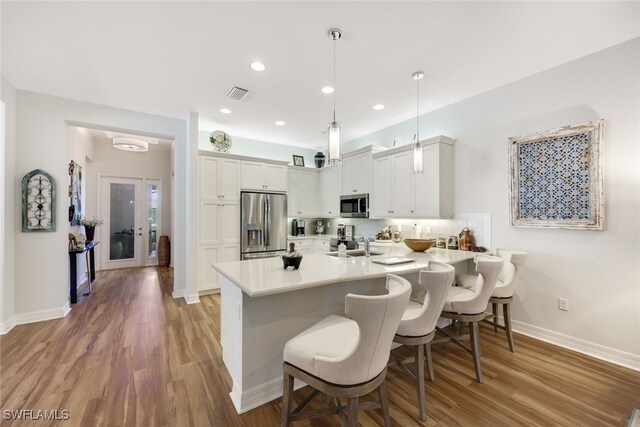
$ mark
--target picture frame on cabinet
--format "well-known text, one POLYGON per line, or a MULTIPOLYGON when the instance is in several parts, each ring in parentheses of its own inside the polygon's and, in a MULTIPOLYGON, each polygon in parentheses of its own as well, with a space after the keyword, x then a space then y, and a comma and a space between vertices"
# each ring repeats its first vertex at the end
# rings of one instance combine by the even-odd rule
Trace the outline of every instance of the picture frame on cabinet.
POLYGON ((292 155, 293 159, 293 165, 296 166, 304 167, 305 165, 304 161, 304 157, 299 155, 292 155))
POLYGON ((602 146, 604 142, 604 119, 549 130, 527 135, 509 138, 510 212, 511 227, 572 229, 585 230, 605 230, 605 206, 602 146))

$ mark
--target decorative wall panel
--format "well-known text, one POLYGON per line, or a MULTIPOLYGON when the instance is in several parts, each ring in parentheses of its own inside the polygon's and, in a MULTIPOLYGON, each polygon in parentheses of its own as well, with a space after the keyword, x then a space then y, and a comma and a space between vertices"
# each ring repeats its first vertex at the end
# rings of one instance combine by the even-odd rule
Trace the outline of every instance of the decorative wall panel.
POLYGON ((510 160, 511 206, 511 225, 515 227, 534 227, 603 230, 605 224, 602 148, 604 136, 604 120, 569 126, 524 136, 509 138, 510 160))
POLYGON ((47 173, 40 169, 36 169, 25 175, 22 180, 22 232, 34 232, 38 231, 49 232, 56 232, 56 187, 55 180, 47 173))

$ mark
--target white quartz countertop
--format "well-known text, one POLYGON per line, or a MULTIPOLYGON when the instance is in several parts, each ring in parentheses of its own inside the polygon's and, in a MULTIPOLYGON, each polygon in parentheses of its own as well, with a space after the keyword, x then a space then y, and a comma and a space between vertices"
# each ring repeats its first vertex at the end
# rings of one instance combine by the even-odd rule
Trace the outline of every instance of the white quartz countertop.
POLYGON ((340 282, 361 280, 382 277, 389 273, 396 274, 405 274, 415 272, 425 268, 429 260, 433 260, 451 264, 462 262, 474 258, 475 253, 471 252, 433 248, 426 252, 413 252, 403 245, 394 245, 393 252, 389 254, 367 257, 353 257, 345 259, 329 256, 325 253, 313 254, 305 254, 298 270, 283 269, 283 263, 280 257, 216 263, 211 266, 235 284, 246 294, 251 297, 258 297, 293 291, 340 282), (372 259, 389 256, 406 256, 417 259, 414 262, 389 266, 373 263, 372 259))

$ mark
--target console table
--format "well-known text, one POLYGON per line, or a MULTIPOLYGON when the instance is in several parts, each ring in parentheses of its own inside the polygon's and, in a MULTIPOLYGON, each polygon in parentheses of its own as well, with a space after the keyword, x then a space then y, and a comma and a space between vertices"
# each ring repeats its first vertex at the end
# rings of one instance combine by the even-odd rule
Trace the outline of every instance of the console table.
POLYGON ((87 259, 88 273, 88 291, 83 295, 87 295, 91 293, 91 285, 95 278, 95 270, 94 247, 100 243, 99 241, 93 241, 88 243, 87 243, 83 249, 71 249, 68 251, 69 255, 70 277, 70 303, 77 303, 77 255, 84 253, 87 259))

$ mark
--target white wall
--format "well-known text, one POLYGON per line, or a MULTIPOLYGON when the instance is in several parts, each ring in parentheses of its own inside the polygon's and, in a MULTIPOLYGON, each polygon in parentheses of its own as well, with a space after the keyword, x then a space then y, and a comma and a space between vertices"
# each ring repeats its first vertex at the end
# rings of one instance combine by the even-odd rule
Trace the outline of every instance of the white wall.
MULTIPOLYGON (((175 159, 176 187, 185 190, 176 193, 176 203, 180 206, 186 206, 189 185, 186 176, 190 166, 187 160, 187 151, 197 151, 197 143, 193 142, 192 147, 187 146, 185 120, 172 119, 18 90, 16 104, 16 142, 15 171, 11 179, 15 182, 14 191, 19 192, 19 178, 29 171, 38 168, 44 169, 54 177, 58 185, 57 210, 58 225, 56 233, 17 233, 15 241, 16 268, 15 305, 16 316, 30 313, 30 319, 38 318, 40 312, 52 313, 63 308, 68 300, 68 280, 67 229, 66 225, 68 198, 65 191, 68 180, 67 167, 69 156, 67 125, 68 121, 120 129, 127 132, 175 138, 177 146, 175 159)), ((176 226, 185 232, 175 236, 172 246, 175 256, 175 278, 174 289, 184 289, 186 285, 186 235, 189 231, 184 210, 177 210, 176 226)), ((19 218, 17 209, 14 218, 19 218)))
POLYGON ((15 123, 16 119, 16 89, 6 80, 2 77, 0 96, 5 105, 5 130, 3 151, 4 155, 3 164, 3 220, 0 225, 3 229, 3 235, 1 252, 3 265, 2 278, 2 283, 0 287, 0 334, 12 327, 12 321, 14 314, 15 280, 15 269, 14 265, 15 259, 15 235, 21 228, 20 203, 16 202, 19 192, 15 189, 20 187, 20 178, 16 177, 15 171, 16 133, 15 123))
MULTIPOLYGON (((88 164, 93 160, 93 140, 90 133, 86 129, 70 126, 68 128, 69 154, 69 159, 68 164, 72 160, 82 167, 81 197, 82 216, 91 216, 87 210, 87 194, 88 190, 87 181, 87 174, 88 164)), ((86 258, 82 255, 77 255, 77 269, 76 273, 77 281, 76 285, 77 287, 83 284, 87 278, 86 275, 86 258)), ((67 216, 61 220, 68 225, 69 233, 78 234, 85 234, 84 226, 72 225, 66 220, 67 216)), ((70 176, 67 179, 67 185, 70 185, 70 176)), ((69 197, 65 199, 69 207, 69 197)))
MULTIPOLYGON (((161 234, 170 236, 170 242, 174 242, 171 234, 171 194, 170 190, 171 158, 171 152, 169 148, 161 148, 150 146, 149 152, 141 153, 133 153, 115 149, 107 138, 103 140, 95 140, 93 161, 85 171, 87 187, 87 216, 97 216, 103 219, 98 209, 98 200, 99 176, 116 176, 142 178, 160 178, 162 183, 161 196, 162 200, 161 213, 161 234)), ((107 248, 108 240, 104 235, 101 239, 104 243, 95 247, 97 265, 101 267, 102 256, 101 252, 107 248)), ((100 233, 104 230, 101 226, 95 233, 100 233)))
MULTIPOLYGON (((442 134, 455 138, 455 212, 489 212, 492 216, 493 247, 516 247, 530 253, 513 306, 513 318, 544 334, 542 328, 558 338, 561 334, 587 341, 586 348, 596 348, 591 343, 634 355, 636 364, 640 355, 640 143, 640 39, 636 39, 423 115, 420 126, 423 138, 442 134), (509 227, 508 160, 507 138, 543 130, 600 119, 607 120, 604 146, 607 228, 603 232, 567 230, 517 229, 509 227), (558 297, 569 298, 570 311, 564 312, 557 309, 558 297)), ((406 143, 415 131, 415 119, 345 144, 345 152, 370 144, 390 146, 394 137, 403 137, 406 143)))
MULTIPOLYGON (((314 161, 314 157, 317 151, 298 147, 255 140, 234 136, 232 136, 232 145, 230 152, 234 154, 273 160, 287 161, 293 163, 292 155, 303 155, 306 167, 315 167, 314 161)), ((209 132, 199 130, 198 141, 199 150, 204 150, 213 151, 212 145, 209 139, 209 132)), ((326 151, 325 156, 329 157, 326 151)))

